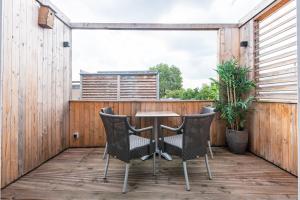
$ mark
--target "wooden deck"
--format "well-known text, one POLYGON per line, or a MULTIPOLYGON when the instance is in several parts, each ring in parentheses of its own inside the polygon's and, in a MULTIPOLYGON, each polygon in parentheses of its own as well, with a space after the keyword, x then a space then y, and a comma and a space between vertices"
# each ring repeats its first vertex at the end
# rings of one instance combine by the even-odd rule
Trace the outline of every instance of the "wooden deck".
POLYGON ((182 167, 180 159, 176 158, 172 161, 161 160, 161 170, 160 175, 156 177, 152 175, 152 160, 146 161, 137 160, 133 161, 130 169, 129 180, 129 192, 126 194, 121 194, 124 169, 123 163, 114 159, 111 160, 108 176, 108 182, 104 183, 102 177, 104 162, 101 158, 103 149, 97 148, 75 148, 67 150, 7 187, 2 192, 3 199, 104 199, 223 199, 252 199, 297 199, 297 178, 267 162, 251 154, 243 155, 236 155, 229 153, 225 148, 214 148, 215 156, 214 160, 209 160, 213 174, 213 180, 208 180, 204 160, 202 159, 188 162, 188 167, 191 185, 191 192, 186 192, 184 186, 184 179, 182 167))

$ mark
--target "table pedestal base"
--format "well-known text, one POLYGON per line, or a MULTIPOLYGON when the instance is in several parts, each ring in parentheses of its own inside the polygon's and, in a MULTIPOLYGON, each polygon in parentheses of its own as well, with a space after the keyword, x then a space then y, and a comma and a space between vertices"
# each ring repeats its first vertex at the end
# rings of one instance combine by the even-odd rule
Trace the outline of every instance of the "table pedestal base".
MULTIPOLYGON (((163 158, 169 161, 173 160, 172 159, 172 158, 168 153, 162 152, 161 155, 163 158)), ((145 161, 146 160, 150 159, 152 156, 153 155, 148 155, 141 157, 141 160, 145 161)), ((159 155, 159 151, 156 151, 156 154, 159 155)))

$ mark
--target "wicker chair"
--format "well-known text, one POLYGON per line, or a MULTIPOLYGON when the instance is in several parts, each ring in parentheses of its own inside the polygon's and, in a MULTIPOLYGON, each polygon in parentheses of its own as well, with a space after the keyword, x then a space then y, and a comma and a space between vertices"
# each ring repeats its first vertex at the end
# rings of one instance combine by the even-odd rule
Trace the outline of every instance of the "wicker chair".
MULTIPOLYGON (((201 114, 213 113, 215 110, 215 108, 211 107, 203 107, 200 113, 201 114)), ((213 159, 213 154, 211 146, 210 135, 209 133, 208 138, 208 146, 211 158, 213 159)))
POLYGON ((176 155, 181 157, 183 161, 183 166, 186 184, 186 190, 189 191, 190 189, 186 163, 187 160, 191 160, 196 158, 200 156, 205 156, 205 160, 207 171, 208 171, 209 179, 212 179, 211 172, 209 166, 207 152, 207 139, 209 138, 210 130, 211 123, 214 117, 215 113, 210 113, 206 114, 199 114, 184 116, 182 125, 178 128, 172 128, 167 126, 161 125, 160 127, 161 129, 160 134, 163 134, 162 129, 166 129, 176 133, 182 130, 182 134, 175 135, 166 137, 161 137, 161 144, 163 151, 168 153, 172 155, 176 155))
POLYGON ((106 134, 107 142, 107 152, 105 168, 104 173, 104 179, 106 179, 108 170, 110 155, 126 163, 125 174, 124 182, 122 192, 125 193, 127 192, 127 185, 130 160, 135 158, 139 158, 143 156, 153 154, 153 172, 155 175, 155 156, 154 152, 155 150, 155 146, 153 138, 153 127, 149 127, 141 129, 136 129, 132 127, 129 123, 127 116, 107 114, 101 111, 99 114, 103 122, 106 134), (137 136, 142 132, 146 131, 150 131, 151 135, 150 139, 137 136))
MULTIPOLYGON (((112 109, 111 107, 104 107, 106 108, 101 108, 101 110, 100 111, 104 113, 114 115, 115 114, 112 109)), ((105 159, 107 155, 107 143, 106 141, 105 148, 103 155, 103 159, 105 159)), ((133 127, 135 128, 134 125, 133 127)), ((132 133, 131 130, 130 132, 132 133)))
MULTIPOLYGON (((111 107, 104 107, 106 108, 101 108, 101 112, 104 113, 113 115, 114 113, 111 107)), ((105 148, 103 155, 103 159, 105 159, 107 155, 107 143, 106 141, 105 148)))

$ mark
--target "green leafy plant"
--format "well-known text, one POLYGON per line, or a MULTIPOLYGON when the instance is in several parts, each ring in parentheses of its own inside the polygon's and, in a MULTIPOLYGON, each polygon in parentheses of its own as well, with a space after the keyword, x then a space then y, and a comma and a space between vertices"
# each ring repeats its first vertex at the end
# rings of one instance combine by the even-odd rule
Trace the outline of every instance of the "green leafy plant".
POLYGON ((201 89, 197 88, 192 89, 190 88, 186 89, 172 90, 167 90, 165 95, 164 98, 173 98, 185 100, 191 100, 189 99, 196 100, 217 100, 219 96, 219 90, 217 84, 213 83, 209 84, 211 85, 206 85, 205 83, 201 89))
POLYGON ((246 117, 247 112, 254 98, 253 96, 249 96, 249 92, 255 87, 255 83, 248 79, 248 74, 251 70, 247 67, 239 66, 236 60, 232 59, 221 64, 217 66, 217 72, 219 76, 219 80, 211 79, 214 83, 218 85, 220 89, 220 95, 219 100, 215 101, 216 110, 220 112, 222 117, 227 123, 228 128, 239 131, 244 129, 245 125, 246 117))
POLYGON ((149 70, 158 71, 159 73, 159 81, 160 97, 164 97, 166 95, 166 91, 169 90, 178 90, 182 89, 182 76, 181 72, 179 68, 173 65, 170 65, 161 63, 153 67, 150 67, 149 70))

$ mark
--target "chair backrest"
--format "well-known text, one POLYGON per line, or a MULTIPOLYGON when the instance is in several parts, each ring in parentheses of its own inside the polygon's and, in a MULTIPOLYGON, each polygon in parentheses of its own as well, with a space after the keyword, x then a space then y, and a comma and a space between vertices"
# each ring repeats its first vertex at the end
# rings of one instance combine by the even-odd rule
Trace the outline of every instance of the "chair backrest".
POLYGON ((188 160, 196 158, 198 156, 202 156, 206 154, 207 152, 207 144, 210 133, 210 126, 215 114, 213 111, 212 113, 202 114, 198 114, 186 116, 185 115, 184 120, 183 131, 184 129, 183 138, 183 154, 182 156, 183 160, 188 160))
POLYGON ((211 107, 203 107, 200 113, 201 114, 211 113, 214 112, 215 108, 211 107))
POLYGON ((114 113, 111 107, 103 107, 105 108, 101 108, 101 112, 106 113, 104 114, 109 114, 113 115, 114 113))
MULTIPOLYGON (((214 113, 215 112, 215 108, 213 107, 203 107, 200 113, 201 114, 214 113)), ((210 140, 210 133, 208 136, 208 140, 210 140)))
POLYGON ((130 158, 130 154, 129 152, 130 148, 129 139, 129 126, 127 118, 127 116, 115 115, 108 114, 101 112, 99 114, 103 122, 105 130, 107 141, 107 148, 108 154, 109 154, 125 162, 129 162, 130 158))

